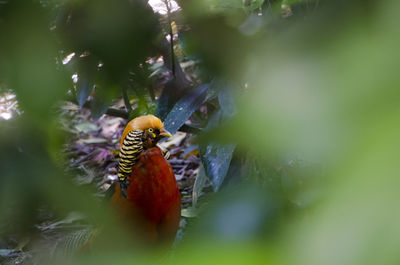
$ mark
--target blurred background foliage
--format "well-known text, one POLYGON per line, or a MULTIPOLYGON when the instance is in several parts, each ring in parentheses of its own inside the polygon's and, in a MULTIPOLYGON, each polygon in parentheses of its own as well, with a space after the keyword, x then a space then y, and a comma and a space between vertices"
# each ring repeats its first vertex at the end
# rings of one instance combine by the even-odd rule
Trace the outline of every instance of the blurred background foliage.
MULTIPOLYGON (((399 264, 400 214, 398 209, 399 165, 399 62, 398 1, 346 0, 250 0, 164 1, 126 0, 120 1, 34 0, 26 1, 0 0, 0 182, 0 264, 132 264, 136 263, 213 264, 399 264), (146 249, 126 235, 125 228, 115 223, 107 206, 98 201, 96 185, 78 185, 73 181, 79 171, 70 168, 71 136, 84 146, 104 143, 98 138, 81 139, 82 133, 99 130, 96 122, 113 116, 122 118, 121 126, 111 127, 119 131, 129 119, 147 113, 158 114, 171 132, 185 132, 190 142, 183 152, 199 156, 201 164, 194 174, 189 203, 181 212, 187 223, 174 248, 167 255, 146 249), (74 241, 85 240, 101 226, 97 243, 89 253, 69 254, 68 248, 74 248, 74 241), (86 119, 73 120, 78 137, 65 128, 71 125, 71 116, 65 115, 66 110, 85 114, 86 119), (68 236, 61 240, 55 227, 68 236)), ((107 143, 115 148, 118 134, 107 143)), ((111 157, 113 147, 105 149, 111 157)), ((77 167, 86 161, 75 161, 77 167)))

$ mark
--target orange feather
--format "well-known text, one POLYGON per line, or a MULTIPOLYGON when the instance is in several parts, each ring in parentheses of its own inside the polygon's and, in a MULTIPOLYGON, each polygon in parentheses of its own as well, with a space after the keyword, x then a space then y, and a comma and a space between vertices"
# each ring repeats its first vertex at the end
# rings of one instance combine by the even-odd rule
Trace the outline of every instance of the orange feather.
POLYGON ((124 130, 121 139, 120 144, 122 147, 123 141, 128 133, 133 130, 144 130, 148 128, 159 129, 160 131, 164 129, 164 126, 161 120, 153 115, 145 115, 136 118, 130 121, 126 126, 124 130))
POLYGON ((139 160, 133 167, 132 174, 128 180, 127 197, 122 196, 119 185, 116 185, 116 189, 110 201, 111 205, 115 207, 121 219, 132 227, 134 231, 144 242, 151 243, 159 243, 172 244, 179 226, 181 206, 181 200, 179 191, 174 174, 170 165, 165 159, 160 149, 156 147, 143 151, 139 156, 139 160))

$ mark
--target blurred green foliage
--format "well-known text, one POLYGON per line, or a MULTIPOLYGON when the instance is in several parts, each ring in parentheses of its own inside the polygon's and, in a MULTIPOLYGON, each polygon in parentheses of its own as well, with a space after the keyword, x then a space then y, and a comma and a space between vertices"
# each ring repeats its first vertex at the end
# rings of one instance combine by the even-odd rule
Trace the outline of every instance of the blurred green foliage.
POLYGON ((171 25, 166 17, 157 16, 144 1, 0 1, 0 82, 16 92, 23 114, 9 121, 0 120, 0 238, 10 234, 35 236, 34 226, 44 218, 37 213, 45 206, 60 217, 71 211, 79 211, 104 230, 98 245, 93 247, 93 252, 69 259, 51 259, 48 264, 130 264, 134 263, 215 264, 399 264, 398 246, 400 238, 398 202, 399 198, 399 100, 398 49, 399 45, 397 1, 306 1, 179 1, 181 10, 167 17, 179 25, 182 56, 175 55, 179 47, 171 48, 165 39, 171 32, 171 25), (126 118, 158 110, 166 119, 166 127, 178 131, 190 116, 199 116, 200 122, 191 126, 201 132, 198 139, 205 173, 219 192, 205 197, 199 207, 197 218, 189 227, 183 239, 169 257, 141 249, 140 243, 124 236, 124 230, 112 222, 112 214, 91 195, 93 191, 75 186, 63 168, 62 148, 67 136, 60 130, 57 104, 62 100, 71 100, 91 107, 94 119, 108 112, 112 103, 124 97, 126 109, 122 113, 126 118), (156 71, 169 76, 169 93, 164 93, 161 85, 149 77, 155 72, 146 61, 163 56, 165 65, 156 71), (200 70, 189 85, 179 63, 194 57, 200 70), (162 93, 171 101, 165 106, 154 96, 162 93), (62 60, 73 51, 76 55, 64 66, 62 60), (77 72, 80 78, 75 85, 68 78, 77 72), (207 116, 197 109, 207 106, 207 116))

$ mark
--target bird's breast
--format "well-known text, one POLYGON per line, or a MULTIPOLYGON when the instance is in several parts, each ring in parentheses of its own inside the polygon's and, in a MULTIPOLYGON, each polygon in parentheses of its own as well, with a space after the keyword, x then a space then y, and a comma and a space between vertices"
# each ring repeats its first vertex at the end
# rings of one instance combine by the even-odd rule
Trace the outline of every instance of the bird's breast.
POLYGON ((157 222, 161 220, 171 211, 177 209, 171 209, 178 206, 177 205, 178 200, 180 209, 180 195, 175 177, 171 167, 164 157, 160 149, 158 148, 152 148, 142 153, 139 158, 138 163, 134 166, 132 174, 129 180, 130 184, 127 191, 128 197, 135 205, 142 214, 147 218, 157 222))

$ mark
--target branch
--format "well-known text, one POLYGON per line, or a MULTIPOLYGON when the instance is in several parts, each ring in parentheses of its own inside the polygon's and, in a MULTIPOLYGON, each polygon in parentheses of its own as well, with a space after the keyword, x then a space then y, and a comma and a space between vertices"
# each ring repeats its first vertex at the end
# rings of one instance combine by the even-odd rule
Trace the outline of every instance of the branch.
POLYGON ((129 113, 127 111, 113 108, 108 108, 105 114, 116 117, 120 117, 126 119, 130 118, 129 117, 129 113))

